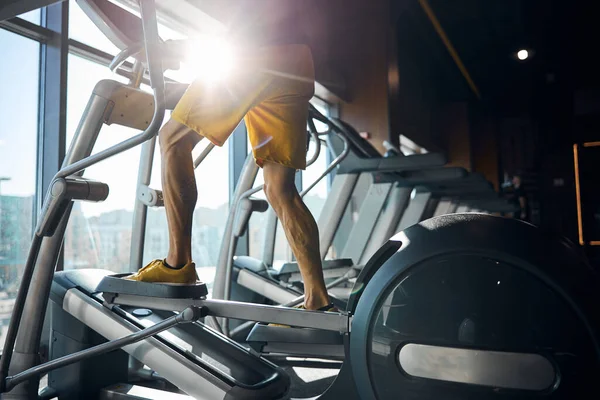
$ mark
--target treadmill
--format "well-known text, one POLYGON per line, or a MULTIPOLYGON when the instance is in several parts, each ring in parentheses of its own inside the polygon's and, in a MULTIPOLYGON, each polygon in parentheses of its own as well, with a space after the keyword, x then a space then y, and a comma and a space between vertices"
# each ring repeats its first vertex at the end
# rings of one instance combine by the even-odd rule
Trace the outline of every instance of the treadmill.
POLYGON ((398 227, 398 232, 425 219, 446 214, 471 212, 472 211, 493 213, 498 212, 506 212, 512 208, 494 189, 492 184, 479 173, 471 173, 463 178, 452 181, 419 185, 415 190, 414 198, 398 227))
POLYGON ((512 212, 515 208, 499 195, 495 190, 492 184, 483 177, 483 175, 476 173, 472 173, 464 179, 437 185, 433 184, 429 184, 420 189, 432 192, 432 200, 436 205, 433 215, 425 215, 426 219, 432 216, 437 216, 454 212, 471 212, 494 213, 512 212))

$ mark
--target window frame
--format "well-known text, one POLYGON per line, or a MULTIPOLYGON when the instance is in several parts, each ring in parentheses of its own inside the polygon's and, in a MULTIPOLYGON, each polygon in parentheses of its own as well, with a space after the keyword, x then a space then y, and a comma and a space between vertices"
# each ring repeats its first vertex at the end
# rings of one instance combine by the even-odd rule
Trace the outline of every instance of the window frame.
MULTIPOLYGON (((69 6, 68 2, 61 2, 43 8, 41 14, 41 26, 51 32, 52 36, 42 43, 41 48, 39 71, 40 69, 38 126, 36 194, 36 209, 41 210, 45 194, 61 164, 65 154, 64 146, 66 135, 66 94, 67 64, 68 50, 66 40, 68 33, 67 19, 69 6), (47 115, 58 115, 60 118, 46 118, 47 115)), ((58 259, 57 270, 62 270, 62 256, 58 259)), ((36 224, 37 212, 34 216, 34 224, 36 224)))

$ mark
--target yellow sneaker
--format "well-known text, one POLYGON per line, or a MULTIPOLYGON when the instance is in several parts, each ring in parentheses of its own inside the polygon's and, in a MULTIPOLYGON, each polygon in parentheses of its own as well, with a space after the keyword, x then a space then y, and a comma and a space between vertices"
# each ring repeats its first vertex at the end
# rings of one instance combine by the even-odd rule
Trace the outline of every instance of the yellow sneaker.
MULTIPOLYGON (((339 312, 339 309, 336 307, 331 303, 314 311, 329 312, 339 312)), ((283 324, 270 323, 268 326, 273 327, 279 327, 288 328, 291 326, 283 324)), ((303 304, 293 307, 293 308, 306 310, 305 306, 303 304)))
POLYGON ((184 267, 177 269, 170 268, 165 265, 164 260, 154 260, 137 272, 124 278, 125 279, 153 283, 187 284, 194 284, 199 280, 194 263, 187 263, 184 267))

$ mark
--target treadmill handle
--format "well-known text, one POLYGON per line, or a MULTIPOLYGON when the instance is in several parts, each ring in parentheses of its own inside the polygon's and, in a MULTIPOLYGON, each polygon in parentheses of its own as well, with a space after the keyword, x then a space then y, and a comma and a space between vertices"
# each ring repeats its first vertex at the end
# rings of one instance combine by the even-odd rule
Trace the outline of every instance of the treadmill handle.
POLYGON ((447 161, 446 157, 441 153, 428 153, 424 154, 418 154, 407 156, 399 156, 383 158, 380 159, 379 171, 385 172, 386 171, 407 170, 424 168, 439 167, 445 165, 447 161))
POLYGON ((443 153, 427 153, 425 154, 418 154, 406 156, 402 155, 387 157, 365 158, 357 158, 351 162, 346 162, 337 173, 355 173, 374 172, 385 173, 407 171, 429 168, 442 167, 447 163, 447 159, 443 153))
POLYGON ((118 339, 112 340, 90 348, 52 360, 48 362, 28 369, 13 376, 7 376, 5 383, 5 390, 9 391, 19 384, 31 378, 82 360, 101 355, 124 347, 131 344, 136 343, 173 327, 178 324, 194 322, 208 315, 208 308, 192 306, 185 309, 180 313, 166 319, 154 325, 118 339))

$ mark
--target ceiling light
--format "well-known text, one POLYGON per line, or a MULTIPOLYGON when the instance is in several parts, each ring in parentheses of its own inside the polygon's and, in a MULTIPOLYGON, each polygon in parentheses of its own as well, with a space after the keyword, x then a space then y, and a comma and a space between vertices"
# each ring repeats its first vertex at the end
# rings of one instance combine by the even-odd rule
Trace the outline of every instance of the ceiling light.
POLYGON ((517 58, 522 61, 527 59, 529 57, 529 53, 527 50, 523 49, 522 49, 517 52, 517 58))

